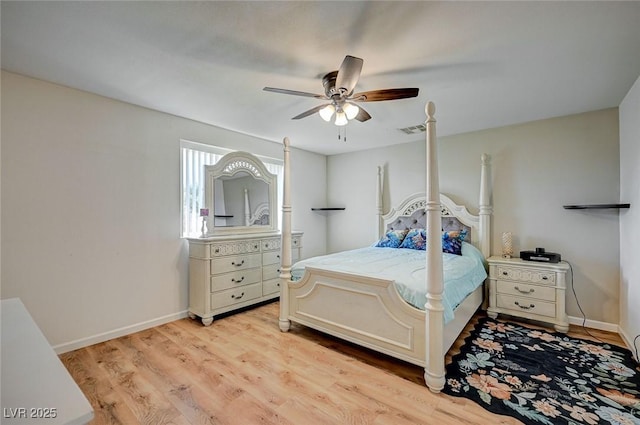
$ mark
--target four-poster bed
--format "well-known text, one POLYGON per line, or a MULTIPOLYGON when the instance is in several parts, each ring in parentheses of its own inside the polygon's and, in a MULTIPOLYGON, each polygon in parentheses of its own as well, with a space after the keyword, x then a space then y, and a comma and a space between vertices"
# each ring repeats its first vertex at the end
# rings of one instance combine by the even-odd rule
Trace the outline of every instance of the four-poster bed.
POLYGON ((478 217, 470 214, 464 206, 457 205, 449 198, 439 193, 435 128, 435 105, 429 101, 426 106, 426 196, 414 195, 408 198, 396 209, 382 216, 381 194, 382 182, 380 169, 378 175, 378 193, 379 237, 384 236, 389 229, 422 227, 426 229, 426 256, 423 260, 426 292, 424 310, 412 306, 401 295, 394 279, 367 274, 358 274, 343 269, 316 267, 311 263, 304 268, 300 279, 292 281, 291 244, 284 242, 291 239, 290 173, 289 140, 284 139, 284 180, 280 309, 279 325, 282 331, 287 331, 292 321, 424 367, 425 382, 432 391, 439 392, 445 385, 445 354, 482 302, 484 274, 469 293, 454 305, 453 318, 445 323, 445 306, 449 304, 448 299, 443 305, 443 255, 442 246, 443 226, 468 231, 470 235, 469 241, 476 247, 480 257, 490 256, 490 218, 489 159, 487 155, 482 155, 480 200, 478 217))

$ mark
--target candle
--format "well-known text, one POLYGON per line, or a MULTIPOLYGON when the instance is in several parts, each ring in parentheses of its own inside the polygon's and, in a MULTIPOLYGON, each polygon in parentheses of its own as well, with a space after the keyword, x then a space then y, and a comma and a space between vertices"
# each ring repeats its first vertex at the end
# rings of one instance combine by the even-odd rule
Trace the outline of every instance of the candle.
POLYGON ((506 258, 511 258, 514 252, 513 245, 513 237, 511 232, 503 232, 502 236, 502 240, 503 248, 502 246, 503 253, 503 257, 506 258))
POLYGON ((207 208, 201 208, 200 211, 200 216, 203 217, 208 217, 209 213, 209 209, 207 208))

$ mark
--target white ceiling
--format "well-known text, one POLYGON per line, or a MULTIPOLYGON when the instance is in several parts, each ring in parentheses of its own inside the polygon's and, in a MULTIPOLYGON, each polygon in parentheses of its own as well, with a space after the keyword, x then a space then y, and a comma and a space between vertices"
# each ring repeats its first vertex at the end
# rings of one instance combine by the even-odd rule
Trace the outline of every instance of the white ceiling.
POLYGON ((406 135, 397 129, 424 122, 424 104, 431 99, 437 104, 438 135, 448 135, 617 106, 640 74, 640 2, 277 2, 93 2, 1 2, 2 68, 11 71, 278 142, 286 135, 296 147, 326 155, 421 140, 423 135, 406 135), (294 122, 290 118, 319 104, 321 100, 263 92, 264 85, 322 94, 321 75, 338 68, 346 54, 364 58, 364 66, 356 91, 416 86, 421 90, 418 98, 363 104, 373 119, 347 124, 347 142, 337 140, 338 128, 315 115, 294 122))

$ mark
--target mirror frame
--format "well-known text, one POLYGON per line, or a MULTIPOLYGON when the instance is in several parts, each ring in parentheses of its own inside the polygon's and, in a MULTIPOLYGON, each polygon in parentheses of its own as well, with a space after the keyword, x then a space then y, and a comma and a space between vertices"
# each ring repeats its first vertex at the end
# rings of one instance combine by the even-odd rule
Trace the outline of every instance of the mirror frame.
MULTIPOLYGON (((206 220, 207 224, 207 236, 211 236, 224 234, 255 233, 277 232, 277 176, 269 172, 263 162, 251 153, 238 151, 226 154, 215 165, 205 166, 205 206, 209 209, 210 213, 206 220), (246 172, 254 178, 265 182, 268 187, 268 197, 269 225, 263 225, 227 226, 229 227, 214 226, 215 213, 214 202, 215 179, 222 177, 231 177, 240 172, 246 172)), ((256 208, 263 205, 255 205, 256 208)))

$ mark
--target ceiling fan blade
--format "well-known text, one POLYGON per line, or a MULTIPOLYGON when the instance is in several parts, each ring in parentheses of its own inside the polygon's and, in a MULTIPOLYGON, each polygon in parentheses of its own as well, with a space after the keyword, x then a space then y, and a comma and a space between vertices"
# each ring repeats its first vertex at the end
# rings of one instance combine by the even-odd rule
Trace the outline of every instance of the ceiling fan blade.
POLYGON ((350 97, 351 100, 361 102, 383 101, 417 97, 419 90, 418 88, 401 88, 399 89, 383 89, 357 93, 350 97))
POLYGON ((364 122, 370 119, 371 119, 371 117, 369 113, 361 107, 359 107, 359 111, 355 118, 353 119, 360 121, 360 122, 364 122))
POLYGON ((284 89, 269 87, 264 87, 263 90, 266 91, 278 93, 298 96, 311 97, 321 99, 329 99, 324 95, 316 94, 305 92, 292 90, 284 89))
POLYGON ((294 120, 304 118, 318 112, 323 108, 327 106, 327 104, 323 104, 313 108, 298 115, 292 118, 294 120))
POLYGON ((337 75, 335 85, 336 89, 344 89, 347 95, 352 93, 359 79, 363 65, 363 59, 347 55, 341 65, 337 75))

